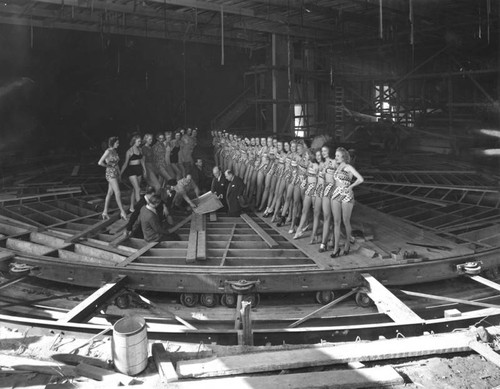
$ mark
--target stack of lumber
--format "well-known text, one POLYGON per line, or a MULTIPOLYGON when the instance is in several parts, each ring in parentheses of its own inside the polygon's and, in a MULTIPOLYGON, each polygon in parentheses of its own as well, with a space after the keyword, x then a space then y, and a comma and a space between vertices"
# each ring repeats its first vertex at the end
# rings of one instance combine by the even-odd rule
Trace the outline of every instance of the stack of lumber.
POLYGON ((386 387, 404 384, 404 379, 396 369, 389 365, 379 366, 372 364, 366 367, 362 362, 369 362, 461 352, 476 352, 495 365, 500 366, 500 356, 483 340, 486 332, 489 338, 500 334, 500 327, 490 327, 486 330, 473 328, 461 332, 405 338, 385 339, 369 342, 354 342, 335 345, 317 345, 304 348, 281 346, 277 349, 261 348, 239 348, 240 353, 224 356, 215 356, 210 349, 199 352, 168 352, 162 343, 153 343, 151 349, 152 355, 151 362, 145 372, 134 378, 117 372, 104 362, 98 359, 65 354, 54 355, 53 359, 60 361, 39 361, 23 357, 2 355, 0 373, 13 372, 32 372, 64 378, 64 382, 47 385, 47 388, 112 388, 131 385, 139 387, 165 387, 181 389, 203 389, 232 387, 241 389, 250 388, 345 388, 386 387), (87 382, 80 379, 74 381, 74 377, 87 377, 87 382))

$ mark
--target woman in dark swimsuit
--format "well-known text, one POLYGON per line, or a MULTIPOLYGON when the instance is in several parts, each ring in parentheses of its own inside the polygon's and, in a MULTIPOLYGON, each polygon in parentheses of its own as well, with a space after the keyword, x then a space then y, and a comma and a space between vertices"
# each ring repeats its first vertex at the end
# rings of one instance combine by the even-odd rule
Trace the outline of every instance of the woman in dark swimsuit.
POLYGON ((128 177, 133 188, 131 195, 130 208, 130 212, 134 212, 135 203, 140 201, 140 185, 142 176, 146 176, 146 168, 142 152, 140 147, 141 143, 141 137, 137 135, 130 140, 131 147, 127 150, 125 160, 121 170, 121 175, 124 175, 128 177))

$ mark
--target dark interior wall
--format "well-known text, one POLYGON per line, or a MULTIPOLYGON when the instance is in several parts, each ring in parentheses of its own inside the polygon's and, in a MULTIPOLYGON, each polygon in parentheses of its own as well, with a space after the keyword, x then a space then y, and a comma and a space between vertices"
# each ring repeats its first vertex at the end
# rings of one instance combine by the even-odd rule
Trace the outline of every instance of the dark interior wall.
POLYGON ((123 136, 137 129, 144 133, 172 129, 184 125, 196 126, 202 129, 209 129, 211 119, 244 89, 243 73, 252 65, 263 62, 264 50, 253 53, 246 49, 225 47, 225 64, 221 66, 221 47, 217 46, 175 41, 119 36, 60 30, 34 29, 32 35, 29 27, 0 25, 0 135, 5 141, 0 144, 0 149, 26 147, 30 145, 33 150, 61 148, 89 148, 113 133, 123 136))

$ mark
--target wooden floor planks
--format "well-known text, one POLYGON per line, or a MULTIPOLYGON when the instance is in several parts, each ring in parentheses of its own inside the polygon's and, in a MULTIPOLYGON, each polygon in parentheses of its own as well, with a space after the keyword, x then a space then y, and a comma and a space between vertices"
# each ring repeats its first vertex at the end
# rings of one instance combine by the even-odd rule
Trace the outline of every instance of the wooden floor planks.
POLYGON ((350 343, 333 346, 315 347, 298 350, 289 350, 237 355, 200 360, 178 361, 176 370, 179 376, 184 378, 197 377, 215 377, 262 372, 277 371, 285 369, 295 369, 299 368, 340 364, 356 361, 371 361, 410 357, 422 355, 430 355, 456 352, 469 351, 469 343, 472 338, 469 333, 450 333, 452 334, 433 335, 373 341, 365 343, 350 343))
POLYGON ((179 381, 168 387, 179 389, 217 389, 226 388, 249 389, 275 389, 279 388, 296 389, 315 389, 364 388, 383 387, 404 384, 403 378, 390 366, 379 367, 353 370, 338 370, 323 372, 302 373, 261 376, 220 378, 208 380, 194 381, 179 381))

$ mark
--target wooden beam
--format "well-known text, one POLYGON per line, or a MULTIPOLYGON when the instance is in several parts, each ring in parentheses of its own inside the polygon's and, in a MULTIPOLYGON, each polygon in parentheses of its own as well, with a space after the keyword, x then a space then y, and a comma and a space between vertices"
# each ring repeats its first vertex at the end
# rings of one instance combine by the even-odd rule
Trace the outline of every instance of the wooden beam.
POLYGON ((25 276, 21 276, 7 281, 3 283, 0 283, 0 289, 2 289, 12 285, 21 281, 22 281, 28 277, 26 274, 25 276))
POLYGON ((238 345, 243 346, 253 346, 254 344, 253 334, 252 327, 252 323, 250 315, 251 311, 251 302, 247 301, 241 301, 240 317, 242 330, 238 330, 238 345))
POLYGON ((138 250, 121 262, 116 264, 115 266, 118 267, 124 267, 128 265, 144 254, 158 244, 158 242, 150 242, 145 245, 145 246, 138 250))
POLYGON ((81 232, 70 237, 65 240, 66 243, 73 243, 80 239, 84 238, 87 236, 105 228, 120 219, 120 214, 116 213, 106 220, 103 220, 93 225, 81 232))
POLYGON ((280 371, 286 369, 343 364, 355 361, 372 361, 428 355, 462 352, 469 351, 469 343, 472 338, 471 332, 467 332, 430 335, 402 338, 386 339, 363 343, 354 342, 332 346, 326 346, 303 349, 272 351, 213 358, 209 360, 178 361, 176 370, 179 376, 184 378, 195 377, 212 377, 272 371, 280 371))
POLYGON ((116 282, 106 284, 92 294, 57 321, 63 323, 74 322, 78 322, 87 318, 101 306, 113 295, 126 284, 127 278, 126 276, 119 276, 116 282))
POLYGON ((206 215, 204 214, 202 215, 196 215, 195 218, 197 221, 198 234, 197 241, 196 260, 207 260, 206 247, 206 215))
POLYGON ((224 251, 220 265, 222 268, 225 264, 225 263, 231 242, 236 228, 236 224, 234 224, 232 228, 231 235, 230 233, 229 239, 225 247, 224 251))
POLYGON ((177 382, 175 387, 178 389, 216 389, 227 388, 250 389, 274 389, 278 388, 297 389, 333 389, 364 388, 375 387, 379 388, 386 387, 396 387, 404 383, 403 377, 391 366, 367 368, 360 370, 338 370, 323 372, 315 372, 288 374, 277 374, 266 376, 234 377, 213 379, 209 380, 187 381, 181 381, 177 382))
POLYGON ((196 258, 197 248, 198 232, 192 229, 189 234, 189 238, 187 251, 186 256, 186 263, 191 263, 195 262, 196 258))
POLYGON ((191 214, 175 225, 168 230, 169 233, 172 233, 176 231, 180 228, 184 226, 185 224, 191 220, 193 215, 191 214))
POLYGON ((178 381, 178 376, 168 354, 167 353, 162 343, 154 343, 151 347, 152 356, 158 371, 162 383, 165 384, 172 382, 178 381))
POLYGON ((410 296, 418 297, 435 300, 442 301, 452 302, 454 303, 463 304, 488 308, 493 308, 500 309, 500 305, 491 304, 485 303, 466 300, 442 296, 438 296, 429 294, 415 292, 403 290, 399 290, 403 293, 410 296))
POLYGON ((207 259, 206 248, 206 231, 199 231, 198 234, 197 240, 196 259, 199 260, 205 260, 207 259))
POLYGON ((116 372, 112 370, 104 369, 84 363, 81 363, 76 366, 75 371, 82 376, 86 377, 91 378, 98 381, 104 381, 111 388, 115 386, 117 387, 120 383, 126 386, 132 383, 136 379, 121 373, 116 372))
POLYGON ((470 340, 472 341, 468 344, 470 348, 475 351, 483 357, 490 362, 494 364, 498 367, 500 367, 500 355, 492 349, 489 345, 482 343, 479 342, 475 340, 470 340))
POLYGON ((294 328, 313 317, 317 316, 320 313, 326 310, 354 294, 358 292, 359 288, 356 288, 347 293, 340 297, 323 306, 308 314, 302 318, 294 322, 287 327, 291 328, 294 328))
POLYGON ((361 275, 368 285, 367 295, 371 298, 379 310, 379 311, 388 315, 394 322, 403 324, 416 323, 422 323, 425 321, 421 318, 409 308, 400 300, 395 296, 378 281, 374 277, 367 273, 362 273, 361 275))
POLYGON ((498 291, 500 291, 500 284, 497 283, 487 279, 481 276, 477 275, 472 275, 468 277, 475 281, 482 284, 494 289, 498 291))
POLYGON ((263 239, 268 245, 271 248, 278 247, 279 245, 275 240, 256 223, 251 217, 246 214, 241 214, 241 218, 263 239))

